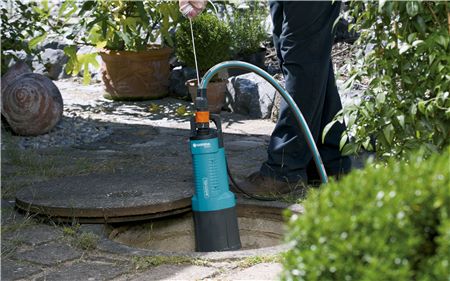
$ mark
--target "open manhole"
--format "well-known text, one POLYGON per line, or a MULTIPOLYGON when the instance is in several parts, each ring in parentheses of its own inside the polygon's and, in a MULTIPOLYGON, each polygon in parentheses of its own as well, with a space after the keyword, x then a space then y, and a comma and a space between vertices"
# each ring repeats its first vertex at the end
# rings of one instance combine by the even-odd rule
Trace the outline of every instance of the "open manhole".
MULTIPOLYGON (((187 253, 191 253, 195 251, 195 244, 194 229, 192 213, 156 219, 145 222, 112 225, 108 232, 109 239, 133 248, 137 248, 149 250, 156 252, 187 253)), ((296 213, 302 213, 302 206, 295 204, 295 205, 278 202, 260 202, 241 200, 237 206, 238 219, 242 248, 239 252, 251 251, 257 249, 272 249, 283 246, 283 239, 285 227, 285 220, 283 215, 283 211, 288 208, 296 213)), ((224 253, 229 253, 233 256, 232 252, 221 252, 224 253)))

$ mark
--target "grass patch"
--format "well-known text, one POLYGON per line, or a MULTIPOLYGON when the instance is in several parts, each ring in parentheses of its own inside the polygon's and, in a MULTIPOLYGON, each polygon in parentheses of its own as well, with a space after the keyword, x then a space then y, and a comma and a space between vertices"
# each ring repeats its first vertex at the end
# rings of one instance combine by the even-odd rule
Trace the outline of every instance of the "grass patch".
POLYGON ((97 248, 97 245, 100 238, 99 236, 91 232, 80 232, 80 226, 79 224, 75 224, 72 226, 64 226, 63 229, 63 235, 69 240, 71 244, 83 250, 93 250, 97 248))
POLYGON ((260 256, 250 257, 246 258, 238 263, 238 266, 241 268, 247 268, 253 266, 257 264, 264 263, 278 263, 282 261, 282 256, 280 255, 272 255, 270 256, 260 256))
POLYGON ((174 256, 152 256, 150 257, 132 257, 132 262, 136 270, 144 270, 150 267, 153 267, 165 264, 169 264, 176 265, 186 264, 202 266, 207 266, 211 264, 206 260, 186 257, 174 256))
POLYGON ((75 238, 75 245, 80 248, 84 250, 93 250, 97 248, 97 244, 99 239, 99 236, 91 232, 84 232, 79 235, 79 236, 75 238))

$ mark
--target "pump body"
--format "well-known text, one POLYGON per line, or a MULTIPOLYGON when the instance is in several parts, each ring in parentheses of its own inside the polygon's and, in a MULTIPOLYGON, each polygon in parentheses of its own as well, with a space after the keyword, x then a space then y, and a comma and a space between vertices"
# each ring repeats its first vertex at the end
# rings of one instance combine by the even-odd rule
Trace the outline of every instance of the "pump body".
POLYGON ((192 207, 194 219, 196 252, 238 250, 241 246, 236 210, 236 201, 235 196, 229 189, 228 177, 220 118, 212 115, 212 117, 217 129, 210 128, 204 124, 198 127, 199 123, 192 119, 191 124, 191 129, 190 146, 192 157, 194 176, 195 192, 192 198, 192 207))

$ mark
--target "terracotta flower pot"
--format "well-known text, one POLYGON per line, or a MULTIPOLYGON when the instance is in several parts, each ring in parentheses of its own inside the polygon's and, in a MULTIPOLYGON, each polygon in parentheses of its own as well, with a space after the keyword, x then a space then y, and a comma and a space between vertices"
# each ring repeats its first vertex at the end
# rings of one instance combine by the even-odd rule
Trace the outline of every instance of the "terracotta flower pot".
MULTIPOLYGON (((221 110, 225 103, 226 92, 227 86, 227 80, 221 80, 219 81, 209 82, 207 87, 207 91, 208 107, 209 111, 213 113, 220 113, 221 110)), ((194 102, 197 94, 197 89, 198 87, 196 79, 191 79, 185 82, 188 87, 188 90, 191 96, 191 98, 194 102)))
POLYGON ((168 94, 169 77, 170 72, 169 63, 169 56, 173 50, 169 48, 157 48, 148 50, 136 52, 126 51, 118 51, 104 50, 99 53, 103 61, 102 66, 102 78, 105 85, 106 97, 116 100, 138 100, 155 99, 163 97, 168 94))

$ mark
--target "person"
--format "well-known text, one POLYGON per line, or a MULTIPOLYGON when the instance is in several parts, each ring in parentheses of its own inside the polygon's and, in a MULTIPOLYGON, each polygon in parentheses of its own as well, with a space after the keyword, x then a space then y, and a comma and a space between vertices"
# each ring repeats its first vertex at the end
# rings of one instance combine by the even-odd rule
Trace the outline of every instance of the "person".
MULTIPOLYGON (((285 88, 297 104, 302 112, 314 137, 328 175, 336 177, 349 172, 351 168, 351 162, 349 157, 341 155, 339 144, 341 136, 345 130, 345 125, 338 122, 334 124, 322 143, 322 133, 325 127, 342 108, 335 80, 331 57, 331 50, 334 39, 334 23, 338 17, 341 3, 337 1, 281 1, 269 0, 270 12, 273 23, 273 40, 276 51, 285 80, 285 88)), ((267 161, 262 164, 260 170, 250 175, 244 182, 240 183, 240 187, 249 193, 256 195, 284 194, 303 187, 308 183, 319 179, 312 157, 311 153, 296 121, 286 102, 282 101, 280 108, 279 118, 269 141, 267 161)), ((196 17, 204 8, 207 1, 197 0, 179 0, 181 12, 191 5, 193 7, 187 17, 196 17)))

